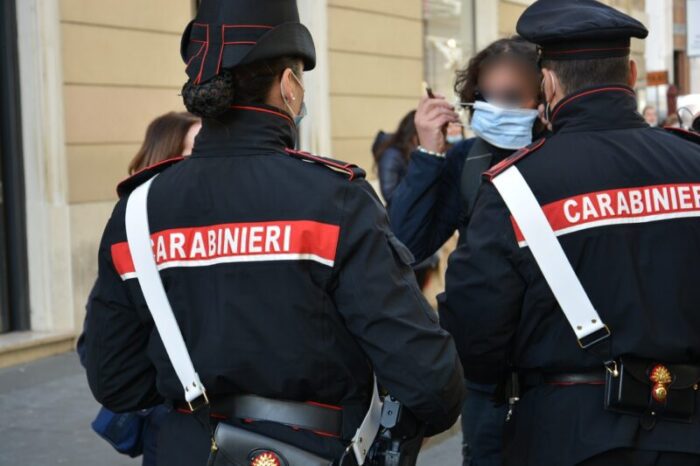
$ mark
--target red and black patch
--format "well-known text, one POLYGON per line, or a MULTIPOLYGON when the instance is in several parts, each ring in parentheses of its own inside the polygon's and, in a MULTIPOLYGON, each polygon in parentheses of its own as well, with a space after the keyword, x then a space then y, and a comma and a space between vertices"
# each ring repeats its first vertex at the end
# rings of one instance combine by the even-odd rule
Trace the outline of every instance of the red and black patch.
POLYGON ((530 154, 541 148, 545 143, 547 139, 543 138, 536 141, 532 144, 522 149, 521 149, 492 167, 484 173, 484 178, 488 181, 490 181, 507 169, 530 154))
POLYGON ((117 194, 121 197, 129 194, 137 187, 155 175, 163 171, 170 166, 183 160, 184 160, 184 157, 180 156, 165 160, 139 170, 129 177, 120 182, 117 186, 117 194))
POLYGON ((366 176, 366 172, 361 168, 356 165, 332 159, 326 157, 318 156, 306 152, 289 149, 285 149, 287 154, 298 159, 316 163, 326 166, 336 172, 346 175, 350 181, 357 179, 361 179, 366 176))

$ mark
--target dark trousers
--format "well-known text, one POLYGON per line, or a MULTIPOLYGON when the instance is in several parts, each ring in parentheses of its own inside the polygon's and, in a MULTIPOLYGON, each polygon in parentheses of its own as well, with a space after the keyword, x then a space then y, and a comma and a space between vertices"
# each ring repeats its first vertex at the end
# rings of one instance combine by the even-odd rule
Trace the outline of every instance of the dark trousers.
POLYGON ((501 466, 503 462, 502 449, 503 444, 502 440, 504 423, 508 407, 502 406, 494 406, 492 398, 495 387, 491 385, 483 385, 465 381, 467 389, 467 395, 462 409, 463 455, 463 466, 501 466))
POLYGON ((159 405, 152 409, 149 414, 145 419, 145 424, 143 430, 143 453, 142 466, 157 466, 158 439, 160 428, 168 414, 170 409, 164 405, 159 405))
POLYGON ((657 452, 641 451, 626 449, 620 449, 607 452, 589 459, 584 462, 579 464, 579 466, 700 466, 700 456, 682 453, 668 452, 657 452))

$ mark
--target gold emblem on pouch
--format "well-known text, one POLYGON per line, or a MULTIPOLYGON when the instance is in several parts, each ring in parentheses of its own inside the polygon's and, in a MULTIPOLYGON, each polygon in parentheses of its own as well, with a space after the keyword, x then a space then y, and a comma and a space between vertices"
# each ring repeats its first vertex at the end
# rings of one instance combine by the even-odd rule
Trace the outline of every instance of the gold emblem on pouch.
POLYGON ((664 403, 668 395, 668 387, 672 382, 673 378, 669 369, 663 365, 659 364, 654 366, 650 373, 649 378, 654 384, 652 387, 652 396, 658 403, 664 403))

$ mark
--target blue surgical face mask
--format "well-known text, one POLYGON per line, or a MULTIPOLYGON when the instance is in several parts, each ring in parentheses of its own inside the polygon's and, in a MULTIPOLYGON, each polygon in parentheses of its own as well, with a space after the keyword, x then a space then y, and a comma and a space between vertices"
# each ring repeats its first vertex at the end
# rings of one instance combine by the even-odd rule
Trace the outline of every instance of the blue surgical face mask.
POLYGON ((509 109, 496 106, 487 102, 477 101, 474 105, 474 111, 471 121, 471 127, 476 135, 495 147, 512 150, 520 149, 532 143, 533 124, 538 116, 538 111, 533 109, 509 109))
POLYGON ((294 117, 294 122, 297 127, 299 126, 301 122, 307 114, 307 108, 305 102, 302 102, 302 105, 300 109, 299 114, 294 117))

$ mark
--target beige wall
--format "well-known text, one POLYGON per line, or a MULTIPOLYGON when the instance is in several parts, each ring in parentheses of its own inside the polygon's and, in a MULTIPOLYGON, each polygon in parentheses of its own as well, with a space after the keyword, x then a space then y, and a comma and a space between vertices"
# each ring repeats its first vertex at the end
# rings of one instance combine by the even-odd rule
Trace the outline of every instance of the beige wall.
POLYGON ((329 24, 330 94, 332 121, 332 141, 334 157, 358 164, 366 169, 370 177, 374 178, 371 145, 378 130, 393 131, 406 112, 416 107, 421 90, 423 63, 422 7, 420 0, 329 0, 328 20, 329 24))
POLYGON ((99 238, 116 199, 115 188, 118 181, 126 176, 127 164, 140 145, 147 125, 154 117, 171 110, 181 110, 180 88, 186 77, 179 53, 180 34, 191 17, 193 1, 187 0, 60 0, 66 150, 72 258, 71 262, 76 328, 80 328, 84 303, 96 275, 96 255, 99 238))

